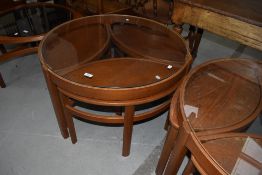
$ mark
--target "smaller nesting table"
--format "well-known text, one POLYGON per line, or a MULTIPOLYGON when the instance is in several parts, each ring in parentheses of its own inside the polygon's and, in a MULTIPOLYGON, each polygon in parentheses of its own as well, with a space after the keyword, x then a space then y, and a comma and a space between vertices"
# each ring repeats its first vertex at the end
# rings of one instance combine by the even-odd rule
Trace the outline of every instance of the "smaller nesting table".
MULTIPOLYGON (((188 149, 197 159, 202 161, 208 159, 204 153, 202 156, 202 148, 201 144, 202 139, 207 138, 211 139, 216 137, 216 135, 224 133, 244 131, 250 124, 254 120, 258 117, 262 109, 262 73, 261 62, 256 60, 240 59, 219 59, 207 62, 194 68, 186 77, 180 87, 172 99, 170 113, 170 125, 166 139, 156 171, 157 175, 164 174, 176 174, 188 149)), ((207 173, 210 174, 217 174, 218 170, 212 171, 216 173, 207 173)))

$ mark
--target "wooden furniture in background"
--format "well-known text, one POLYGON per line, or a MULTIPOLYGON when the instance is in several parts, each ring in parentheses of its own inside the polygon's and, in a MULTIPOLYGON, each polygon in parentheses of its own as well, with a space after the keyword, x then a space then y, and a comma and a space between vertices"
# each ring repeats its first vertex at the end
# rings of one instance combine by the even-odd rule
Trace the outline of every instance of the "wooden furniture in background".
POLYGON ((0 3, 0 12, 3 11, 7 10, 8 9, 12 8, 16 6, 21 5, 26 3, 26 0, 12 1, 14 0, 1 0, 0 3))
POLYGON ((161 24, 154 21, 143 18, 125 15, 100 15, 78 19, 62 25, 48 33, 48 34, 41 42, 39 52, 40 59, 53 103, 61 132, 65 139, 68 137, 68 129, 73 143, 76 143, 76 135, 72 120, 72 115, 95 122, 114 124, 124 124, 122 156, 128 156, 130 151, 133 123, 151 118, 156 116, 169 108, 170 96, 176 89, 180 81, 190 68, 192 61, 189 51, 182 37, 172 30, 161 24), (113 113, 112 117, 90 111, 83 110, 83 108, 90 108, 90 105, 95 106, 94 110, 110 109, 113 113), (119 115, 119 108, 123 109, 123 113, 119 115), (105 60, 92 62, 95 60, 104 58, 105 60), (116 108, 118 112, 116 116, 114 112, 116 108), (139 54, 139 59, 133 57, 139 54), (121 58, 127 55, 128 58, 121 58), (110 59, 113 57, 122 57, 110 59), (176 43, 171 45, 168 43, 176 43), (142 50, 146 47, 146 51, 142 50), (141 110, 142 107, 145 111, 141 110))
POLYGON ((237 41, 244 45, 250 46, 259 50, 262 50, 262 15, 261 11, 262 7, 262 1, 258 0, 221 0, 217 1, 203 0, 174 0, 174 9, 173 13, 172 18, 173 23, 175 23, 176 30, 181 32, 182 28, 181 27, 184 23, 192 25, 200 29, 198 30, 192 31, 191 35, 192 37, 190 41, 192 47, 192 51, 196 56, 198 47, 203 31, 203 29, 216 34, 224 37, 230 39, 237 41))
MULTIPOLYGON (((0 57, 0 62, 4 62, 12 58, 36 52, 38 48, 38 42, 43 38, 44 34, 50 30, 54 27, 66 21, 70 20, 74 18, 80 17, 80 14, 67 7, 59 5, 47 3, 33 3, 29 4, 21 5, 0 12, 0 26, 1 24, 0 33, 0 47, 2 54, 0 57), (8 45, 12 45, 12 47, 16 46, 15 48, 9 49, 4 48, 8 45)), ((0 79, 4 79, 1 76, 0 79)))
POLYGON ((138 0, 136 3, 134 10, 141 16, 150 19, 155 20, 164 24, 171 24, 171 18, 173 7, 173 1, 169 0, 147 0, 149 1, 143 0, 138 0))
POLYGON ((195 68, 187 75, 179 89, 173 97, 170 110, 170 125, 162 152, 156 170, 156 174, 176 174, 188 149, 195 152, 196 148, 191 145, 194 140, 194 134, 198 137, 211 136, 222 133, 245 130, 250 124, 260 113, 262 109, 261 87, 262 85, 262 70, 257 61, 244 59, 218 59, 202 64, 195 68))
POLYGON ((129 15, 133 14, 132 8, 130 4, 127 2, 121 2, 117 0, 67 0, 67 5, 77 11, 82 13, 82 15, 86 15, 103 14, 129 14, 129 15))

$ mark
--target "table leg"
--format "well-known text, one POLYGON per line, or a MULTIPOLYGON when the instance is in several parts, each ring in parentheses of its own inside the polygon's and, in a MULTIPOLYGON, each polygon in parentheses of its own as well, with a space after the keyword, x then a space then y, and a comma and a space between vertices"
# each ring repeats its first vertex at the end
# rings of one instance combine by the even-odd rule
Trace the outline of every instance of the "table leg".
POLYGON ((77 138, 74 124, 73 120, 73 116, 67 108, 66 106, 68 106, 66 105, 72 106, 73 103, 70 104, 70 99, 68 97, 61 93, 59 93, 60 95, 61 100, 63 107, 65 117, 67 125, 71 139, 71 140, 74 145, 77 141, 77 138))
MULTIPOLYGON (((2 76, 0 72, 0 86, 1 88, 5 88, 6 86, 6 85, 2 76)), ((2 53, 3 54, 7 52, 3 44, 0 44, 0 50, 2 53)))
POLYGON ((126 157, 127 156, 130 154, 131 141, 132 137, 133 124, 133 120, 135 107, 133 106, 127 106, 125 107, 124 120, 124 125, 123 138, 123 142, 122 155, 126 157))
POLYGON ((7 51, 2 43, 1 45, 0 43, 0 50, 2 53, 3 54, 7 52, 7 51))
POLYGON ((6 85, 0 72, 0 86, 1 88, 5 88, 6 86, 6 85))
POLYGON ((170 125, 169 117, 170 113, 170 112, 169 110, 168 113, 164 127, 165 130, 167 131, 170 125))
POLYGON ((61 133, 64 138, 68 138, 69 137, 69 133, 68 133, 66 121, 63 110, 63 105, 62 107, 61 101, 59 96, 59 92, 57 88, 53 82, 51 80, 46 69, 42 66, 43 71, 46 81, 50 95, 52 103, 53 103, 53 107, 56 115, 57 120, 60 130, 61 133))
POLYGON ((177 174, 178 171, 181 165, 183 160, 186 155, 187 149, 186 145, 189 135, 183 127, 180 127, 173 149, 170 155, 170 157, 167 164, 166 168, 164 172, 164 175, 172 175, 177 174))
POLYGON ((157 165, 156 171, 156 175, 161 175, 163 172, 165 168, 169 157, 172 150, 173 149, 176 137, 177 137, 178 129, 171 126, 170 125, 166 138, 161 154, 157 165))

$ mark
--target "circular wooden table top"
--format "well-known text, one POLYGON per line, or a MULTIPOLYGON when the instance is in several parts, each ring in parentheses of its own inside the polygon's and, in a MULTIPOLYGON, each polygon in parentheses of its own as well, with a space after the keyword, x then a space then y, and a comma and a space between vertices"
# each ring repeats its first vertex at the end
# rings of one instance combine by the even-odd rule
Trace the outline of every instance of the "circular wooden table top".
POLYGON ((0 16, 0 22, 1 26, 0 31, 0 43, 2 44, 17 43, 34 41, 38 41, 42 39, 44 34, 46 33, 56 26, 60 24, 75 18, 80 17, 78 13, 67 7, 59 5, 47 3, 31 3, 29 4, 25 4, 16 6, 12 8, 1 11, 0 16))
POLYGON ((259 114, 262 108, 262 70, 261 65, 257 61, 245 59, 218 59, 216 60, 205 63, 193 69, 185 79, 182 84, 180 92, 180 109, 183 117, 188 120, 195 132, 213 130, 225 132, 224 128, 229 128, 234 125, 241 128, 241 123, 246 125, 252 122, 259 114))
POLYGON ((135 57, 144 57, 163 62, 179 65, 183 65, 185 60, 185 54, 186 52, 184 44, 171 30, 156 23, 153 23, 149 25, 145 23, 141 20, 139 21, 135 21, 132 23, 129 22, 130 18, 126 18, 127 22, 121 23, 113 23, 111 27, 112 35, 113 40, 115 41, 116 45, 128 54, 135 57))
POLYGON ((169 68, 168 65, 162 63, 156 62, 151 61, 146 59, 128 58, 116 58, 114 59, 109 59, 98 61, 93 62, 86 65, 82 67, 67 73, 67 74, 63 76, 67 79, 80 84, 83 84, 95 87, 106 88, 112 88, 116 89, 121 88, 132 88, 150 85, 151 84, 156 83, 169 77, 173 75, 177 71, 176 68, 169 68), (85 73, 89 73, 85 75, 85 73))
POLYGON ((98 15, 77 19, 63 24, 49 32, 40 44, 39 55, 41 61, 48 69, 55 78, 55 82, 70 91, 74 88, 74 93, 83 96, 92 98, 122 100, 128 97, 128 99, 134 99, 151 96, 161 92, 166 95, 176 88, 178 80, 186 73, 192 60, 187 47, 182 37, 175 32, 163 25, 157 22, 143 18, 125 15, 98 15), (110 61, 106 61, 112 57, 109 53, 114 47, 114 52, 121 52, 122 55, 117 55, 114 57, 130 57, 128 58, 120 58, 110 61), (107 59, 104 61, 89 64, 89 62, 100 59, 107 59), (83 75, 88 72, 94 76, 91 79, 83 75))

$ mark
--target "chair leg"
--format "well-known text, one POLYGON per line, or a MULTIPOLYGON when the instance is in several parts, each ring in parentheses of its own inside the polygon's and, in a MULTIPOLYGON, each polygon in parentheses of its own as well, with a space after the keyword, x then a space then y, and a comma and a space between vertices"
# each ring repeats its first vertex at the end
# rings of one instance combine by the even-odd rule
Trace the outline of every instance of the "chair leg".
POLYGON ((196 58, 197 56, 197 54, 200 42, 202 38, 203 33, 203 29, 199 28, 198 28, 196 33, 195 36, 193 47, 191 51, 192 56, 194 57, 192 58, 196 58))
POLYGON ((67 105, 71 105, 71 103, 69 99, 69 98, 64 95, 60 93, 60 95, 63 107, 64 107, 64 113, 67 125, 71 139, 71 141, 74 145, 77 141, 77 138, 75 129, 73 120, 73 116, 67 108, 67 105))
POLYGON ((178 130, 175 128, 171 126, 170 126, 169 130, 167 134, 163 149, 162 150, 157 166, 156 171, 156 175, 161 175, 163 173, 167 163, 169 157, 174 145, 175 140, 177 136, 178 130))
POLYGON ((122 156, 128 156, 130 153, 131 141, 132 137, 133 125, 134 109, 135 110, 134 106, 127 106, 125 107, 124 120, 124 126, 123 137, 123 141, 122 156))
POLYGON ((6 85, 2 76, 0 72, 0 86, 1 88, 5 88, 6 86, 6 85))
POLYGON ((189 175, 194 173, 195 171, 195 167, 191 159, 190 159, 187 164, 183 172, 183 175, 189 175))
POLYGON ((195 35, 196 27, 191 25, 190 24, 189 31, 187 38, 189 43, 189 47, 190 51, 192 51, 194 43, 195 35))
POLYGON ((153 13, 156 18, 157 16, 157 0, 153 0, 153 13))

